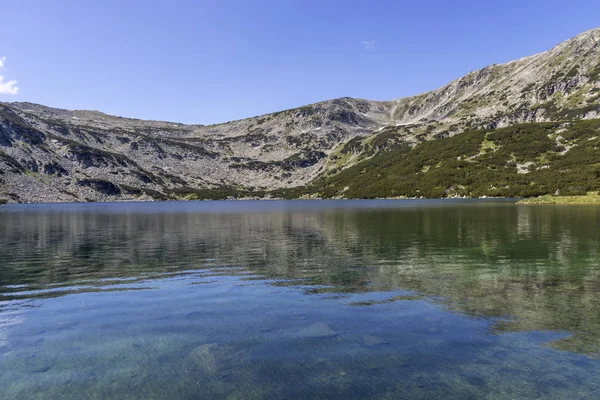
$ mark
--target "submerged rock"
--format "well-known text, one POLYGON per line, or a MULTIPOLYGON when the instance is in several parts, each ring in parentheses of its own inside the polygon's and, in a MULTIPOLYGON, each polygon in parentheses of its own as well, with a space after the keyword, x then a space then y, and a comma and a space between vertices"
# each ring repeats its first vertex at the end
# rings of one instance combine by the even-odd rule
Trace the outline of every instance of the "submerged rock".
POLYGON ((390 343, 376 336, 370 335, 364 335, 363 338, 364 345, 369 347, 379 345, 386 344, 390 343))
POLYGON ((45 366, 43 367, 31 370, 30 372, 33 373, 44 373, 50 370, 51 367, 49 366, 45 366))
POLYGON ((231 347, 214 343, 210 343, 201 345, 191 350, 189 354, 189 359, 195 364, 204 372, 209 375, 227 375, 229 370, 239 362, 242 355, 242 352, 237 352, 231 347))
POLYGON ((332 330, 330 326, 324 323, 316 323, 306 327, 302 329, 298 332, 299 336, 309 338, 321 338, 334 337, 337 335, 337 331, 332 330))
POLYGON ((193 311, 195 312, 190 312, 186 314, 185 314, 184 318, 187 319, 201 319, 201 318, 206 316, 206 313, 202 311, 193 311))

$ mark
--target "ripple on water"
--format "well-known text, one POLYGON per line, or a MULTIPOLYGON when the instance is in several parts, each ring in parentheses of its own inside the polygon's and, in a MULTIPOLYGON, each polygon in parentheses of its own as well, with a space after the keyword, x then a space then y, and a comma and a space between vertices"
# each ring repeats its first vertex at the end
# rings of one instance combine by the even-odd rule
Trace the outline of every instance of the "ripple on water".
POLYGON ((259 203, 163 204, 133 209, 126 205, 77 206, 14 208, 0 214, 0 398, 65 398, 378 398, 597 398, 600 393, 600 304, 595 300, 600 292, 600 209, 575 207, 567 209, 520 207, 507 203, 437 202, 357 202, 345 203, 259 203))

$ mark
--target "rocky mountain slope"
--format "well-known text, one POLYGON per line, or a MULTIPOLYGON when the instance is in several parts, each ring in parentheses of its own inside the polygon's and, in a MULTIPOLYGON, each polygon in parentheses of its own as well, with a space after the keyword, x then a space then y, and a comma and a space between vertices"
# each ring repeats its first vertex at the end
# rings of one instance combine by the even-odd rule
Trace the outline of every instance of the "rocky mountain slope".
MULTIPOLYGON (((348 98, 336 99, 267 115, 210 126, 139 120, 110 116, 99 112, 60 110, 29 103, 0 103, 0 200, 14 202, 97 201, 215 198, 238 196, 297 196, 362 197, 363 193, 336 186, 358 168, 378 170, 378 159, 395 164, 390 154, 400 159, 430 140, 443 142, 462 133, 480 130, 490 131, 526 122, 571 121, 600 118, 600 28, 588 31, 545 52, 508 63, 490 66, 468 74, 439 89, 412 97, 383 102, 348 98), (325 188, 338 187, 334 192, 325 188)), ((476 195, 481 191, 454 191, 456 184, 447 181, 429 195, 476 195)), ((377 196, 417 195, 421 192, 387 192, 380 190, 377 196)), ((371 174, 374 180, 394 178, 386 172, 371 174)), ((507 153, 505 162, 518 164, 513 153, 507 153)), ((546 133, 555 140, 562 126, 546 133)), ((525 140, 521 145, 536 144, 540 139, 531 135, 531 141, 525 140)), ((565 146, 547 151, 564 152, 565 146)))

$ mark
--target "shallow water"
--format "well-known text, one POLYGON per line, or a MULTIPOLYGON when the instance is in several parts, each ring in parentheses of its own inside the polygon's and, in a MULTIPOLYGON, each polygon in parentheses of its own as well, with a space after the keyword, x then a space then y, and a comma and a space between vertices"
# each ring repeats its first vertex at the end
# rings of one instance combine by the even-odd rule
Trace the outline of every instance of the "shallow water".
POLYGON ((214 202, 51 205, 13 205, 0 208, 0 399, 163 399, 167 398, 286 399, 429 399, 600 398, 600 206, 518 206, 509 201, 409 200, 405 201, 306 201, 214 202))

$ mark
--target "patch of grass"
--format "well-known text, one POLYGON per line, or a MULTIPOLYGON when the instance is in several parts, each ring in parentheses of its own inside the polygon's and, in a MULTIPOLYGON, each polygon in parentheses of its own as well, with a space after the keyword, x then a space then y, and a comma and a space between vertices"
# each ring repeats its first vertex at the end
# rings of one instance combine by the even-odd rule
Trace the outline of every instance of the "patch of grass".
POLYGON ((489 150, 493 152, 497 150, 500 146, 493 141, 488 139, 488 134, 484 139, 481 144, 481 148, 480 148, 482 152, 487 152, 487 150, 489 150))
POLYGON ((362 138, 360 137, 354 137, 344 144, 341 150, 340 151, 341 154, 348 154, 360 152, 364 149, 362 142, 362 138))
POLYGON ((564 120, 572 120, 584 117, 587 113, 600 110, 600 105, 589 105, 582 107, 578 108, 561 110, 558 114, 559 119, 564 120))
POLYGON ((197 188, 187 187, 172 189, 169 190, 169 194, 174 198, 181 200, 221 200, 254 197, 265 197, 266 193, 263 191, 256 191, 244 189, 239 189, 232 186, 225 185, 220 187, 212 188, 197 188))
POLYGON ((565 78, 572 78, 578 75, 579 71, 577 66, 575 66, 569 70, 565 76, 565 78))
POLYGON ((588 76, 590 80, 590 81, 597 82, 595 81, 600 81, 600 64, 593 69, 588 72, 588 76))
POLYGON ((133 195, 138 197, 144 194, 158 201, 164 201, 172 199, 175 199, 175 197, 167 195, 158 191, 152 189, 144 188, 139 188, 124 184, 118 184, 123 193, 133 195))
POLYGON ((520 200, 517 204, 591 204, 600 205, 600 196, 597 191, 586 195, 577 196, 573 196, 547 195, 537 197, 520 200))

